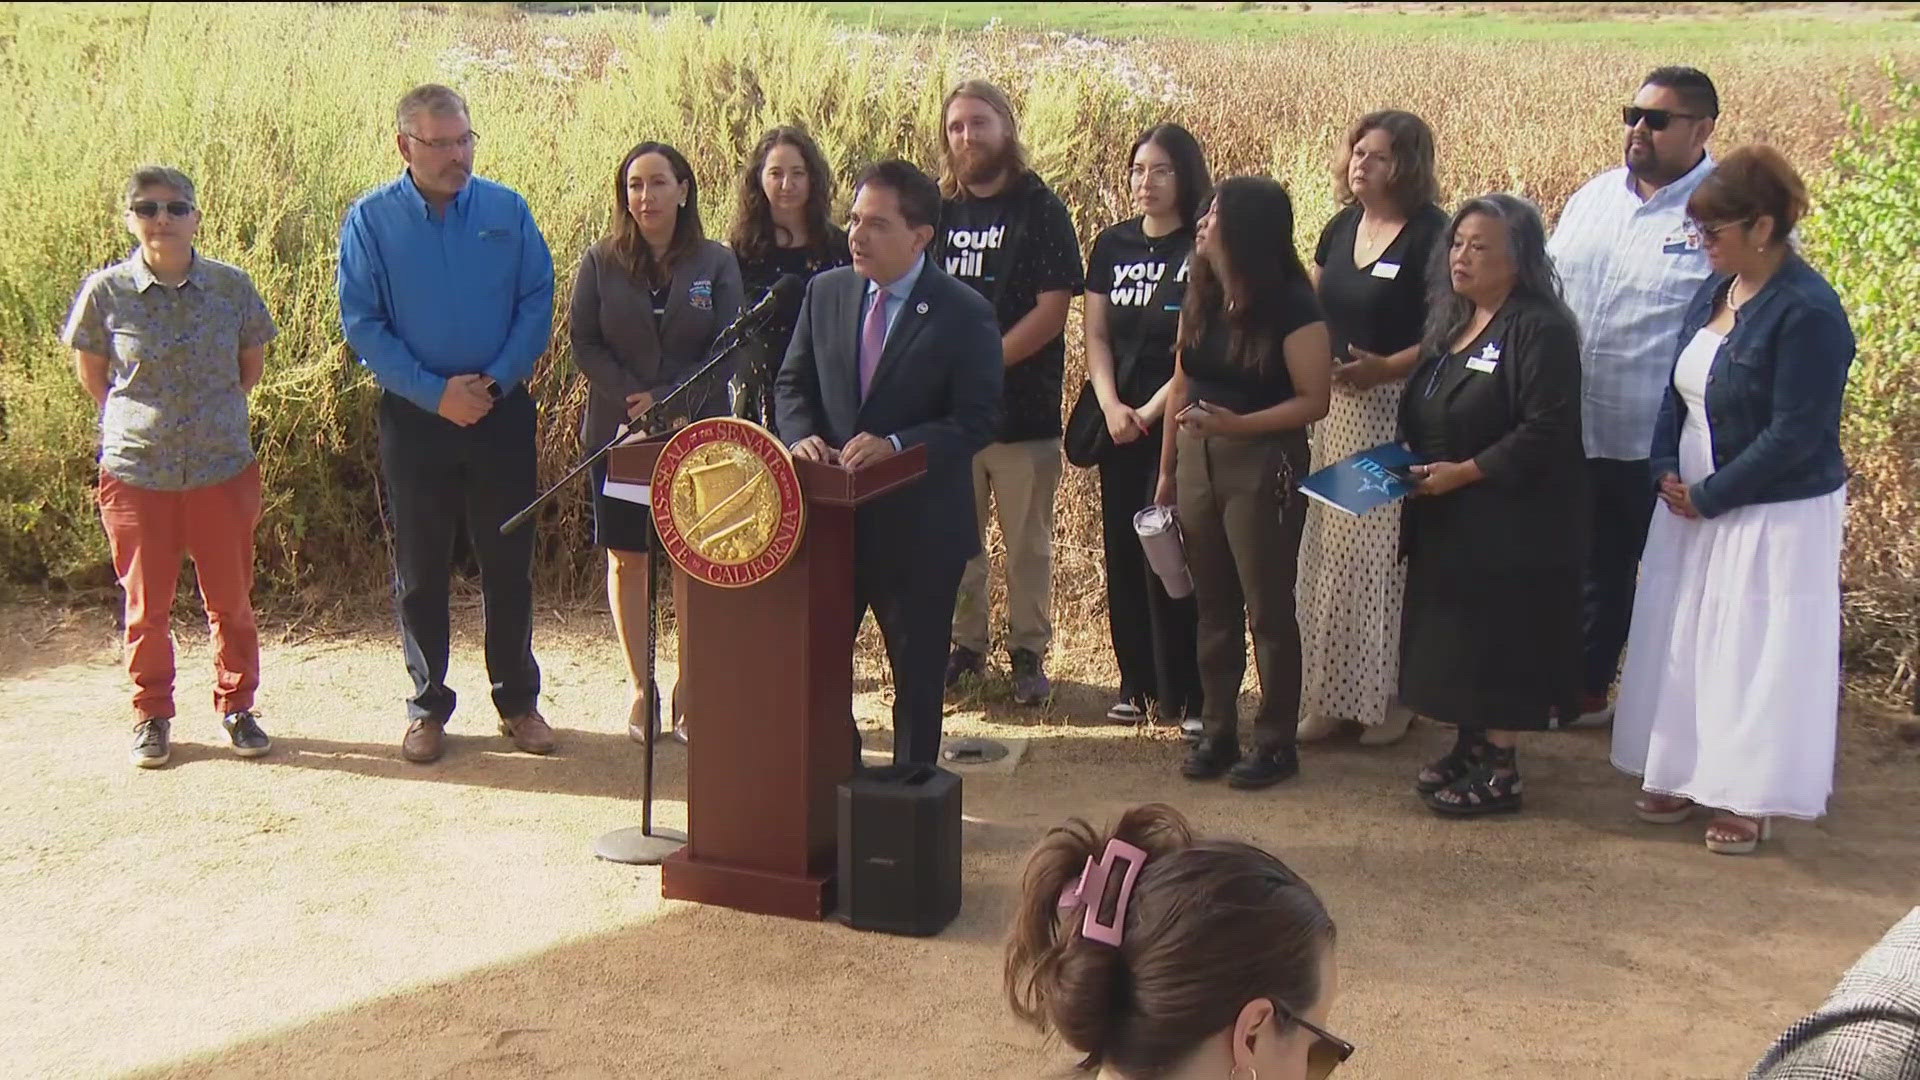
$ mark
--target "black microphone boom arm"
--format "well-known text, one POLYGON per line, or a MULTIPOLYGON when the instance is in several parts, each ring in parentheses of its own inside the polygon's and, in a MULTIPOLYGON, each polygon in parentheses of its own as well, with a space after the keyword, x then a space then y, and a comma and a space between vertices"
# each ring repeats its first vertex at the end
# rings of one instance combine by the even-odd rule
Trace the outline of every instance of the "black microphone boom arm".
POLYGON ((559 491, 619 445, 631 441, 643 441, 676 429, 690 422, 694 409, 688 406, 714 392, 713 382, 727 358, 796 290, 804 287, 804 280, 796 275, 784 275, 769 289, 767 295, 731 323, 717 337, 708 359, 690 376, 639 416, 624 421, 611 439, 573 467, 565 476, 502 524, 498 532, 505 536, 522 526, 559 491))

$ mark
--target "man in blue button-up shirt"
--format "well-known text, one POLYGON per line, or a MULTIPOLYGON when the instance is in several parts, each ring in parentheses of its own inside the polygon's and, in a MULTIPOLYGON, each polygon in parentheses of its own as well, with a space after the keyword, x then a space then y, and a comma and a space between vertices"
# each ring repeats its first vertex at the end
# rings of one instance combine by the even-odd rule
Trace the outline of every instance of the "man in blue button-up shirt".
POLYGON ((534 497, 536 409, 526 385, 550 336, 554 285, 551 254, 521 195, 471 173, 476 141, 464 99, 447 87, 426 84, 410 92, 398 105, 396 145, 407 167, 399 178, 361 197, 348 212, 341 234, 338 285, 345 337, 384 391, 379 408, 380 447, 396 565, 396 587, 406 664, 414 685, 402 754, 415 763, 437 760, 456 695, 445 683, 449 646, 448 590, 455 528, 463 515, 482 573, 487 667, 502 732, 527 753, 549 753, 554 736, 536 708, 540 675, 532 650, 531 529, 501 537, 497 526, 534 497))
POLYGON ((1706 148, 1720 111, 1717 93, 1708 75, 1689 67, 1662 67, 1650 73, 1622 114, 1623 164, 1593 179, 1571 196, 1547 246, 1582 335, 1582 424, 1592 505, 1592 534, 1585 594, 1585 665, 1581 724, 1597 726, 1612 722, 1608 697, 1627 640, 1638 569, 1656 499, 1648 465, 1654 427, 1680 345, 1680 329, 1689 303, 1710 272, 1700 238, 1685 213, 1689 197, 1715 166, 1706 148))

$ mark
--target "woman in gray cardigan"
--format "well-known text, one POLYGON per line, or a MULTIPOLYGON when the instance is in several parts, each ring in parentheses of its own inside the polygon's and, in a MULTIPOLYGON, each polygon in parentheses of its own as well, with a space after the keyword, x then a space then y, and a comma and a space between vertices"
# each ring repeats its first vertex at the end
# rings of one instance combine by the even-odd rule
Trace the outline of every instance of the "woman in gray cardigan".
MULTIPOLYGON (((627 152, 614 178, 614 210, 607 235, 588 249, 578 267, 570 304, 572 356, 591 386, 580 433, 584 447, 597 447, 613 437, 623 419, 638 416, 700 369, 716 337, 737 316, 743 293, 737 262, 725 247, 706 239, 699 214, 697 183, 685 158, 671 146, 647 141, 627 152)), ((643 714, 645 621, 649 601, 648 532, 653 525, 647 507, 604 495, 605 459, 593 469, 591 488, 596 544, 608 550, 608 598, 634 690, 628 731, 638 739, 647 735, 643 714)), ((727 413, 726 378, 717 378, 709 401, 695 404, 695 419, 727 413)), ((676 730, 684 735, 676 703, 676 730)))

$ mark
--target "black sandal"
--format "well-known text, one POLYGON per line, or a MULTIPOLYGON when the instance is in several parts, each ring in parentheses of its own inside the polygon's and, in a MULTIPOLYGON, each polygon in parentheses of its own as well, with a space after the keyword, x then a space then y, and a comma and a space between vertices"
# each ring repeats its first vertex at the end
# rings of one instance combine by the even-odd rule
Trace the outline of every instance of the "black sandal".
POLYGON ((1489 746, 1482 731, 1460 728, 1457 733, 1455 745, 1447 755, 1425 766, 1416 778, 1415 789, 1419 794, 1428 795, 1448 787, 1472 775, 1479 766, 1482 749, 1489 746))
POLYGON ((1516 812, 1522 807, 1523 782, 1516 766, 1514 749, 1488 746, 1485 755, 1471 774, 1426 796, 1425 801, 1430 809, 1442 815, 1464 817, 1516 812))

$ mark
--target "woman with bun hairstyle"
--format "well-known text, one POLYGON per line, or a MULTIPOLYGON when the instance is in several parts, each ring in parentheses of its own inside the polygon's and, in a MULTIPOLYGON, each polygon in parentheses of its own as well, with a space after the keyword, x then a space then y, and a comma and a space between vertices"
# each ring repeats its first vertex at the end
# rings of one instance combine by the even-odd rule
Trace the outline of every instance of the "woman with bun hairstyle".
POLYGON ((1322 1080, 1353 1053, 1353 1047, 1324 1029, 1337 988, 1334 923, 1314 891, 1279 859, 1245 843, 1196 839, 1184 818, 1173 808, 1153 803, 1130 810, 1104 836, 1077 818, 1051 830, 1028 859, 1005 961, 1005 988, 1015 1016, 1084 1055, 1077 1069, 1116 1080, 1322 1080))

